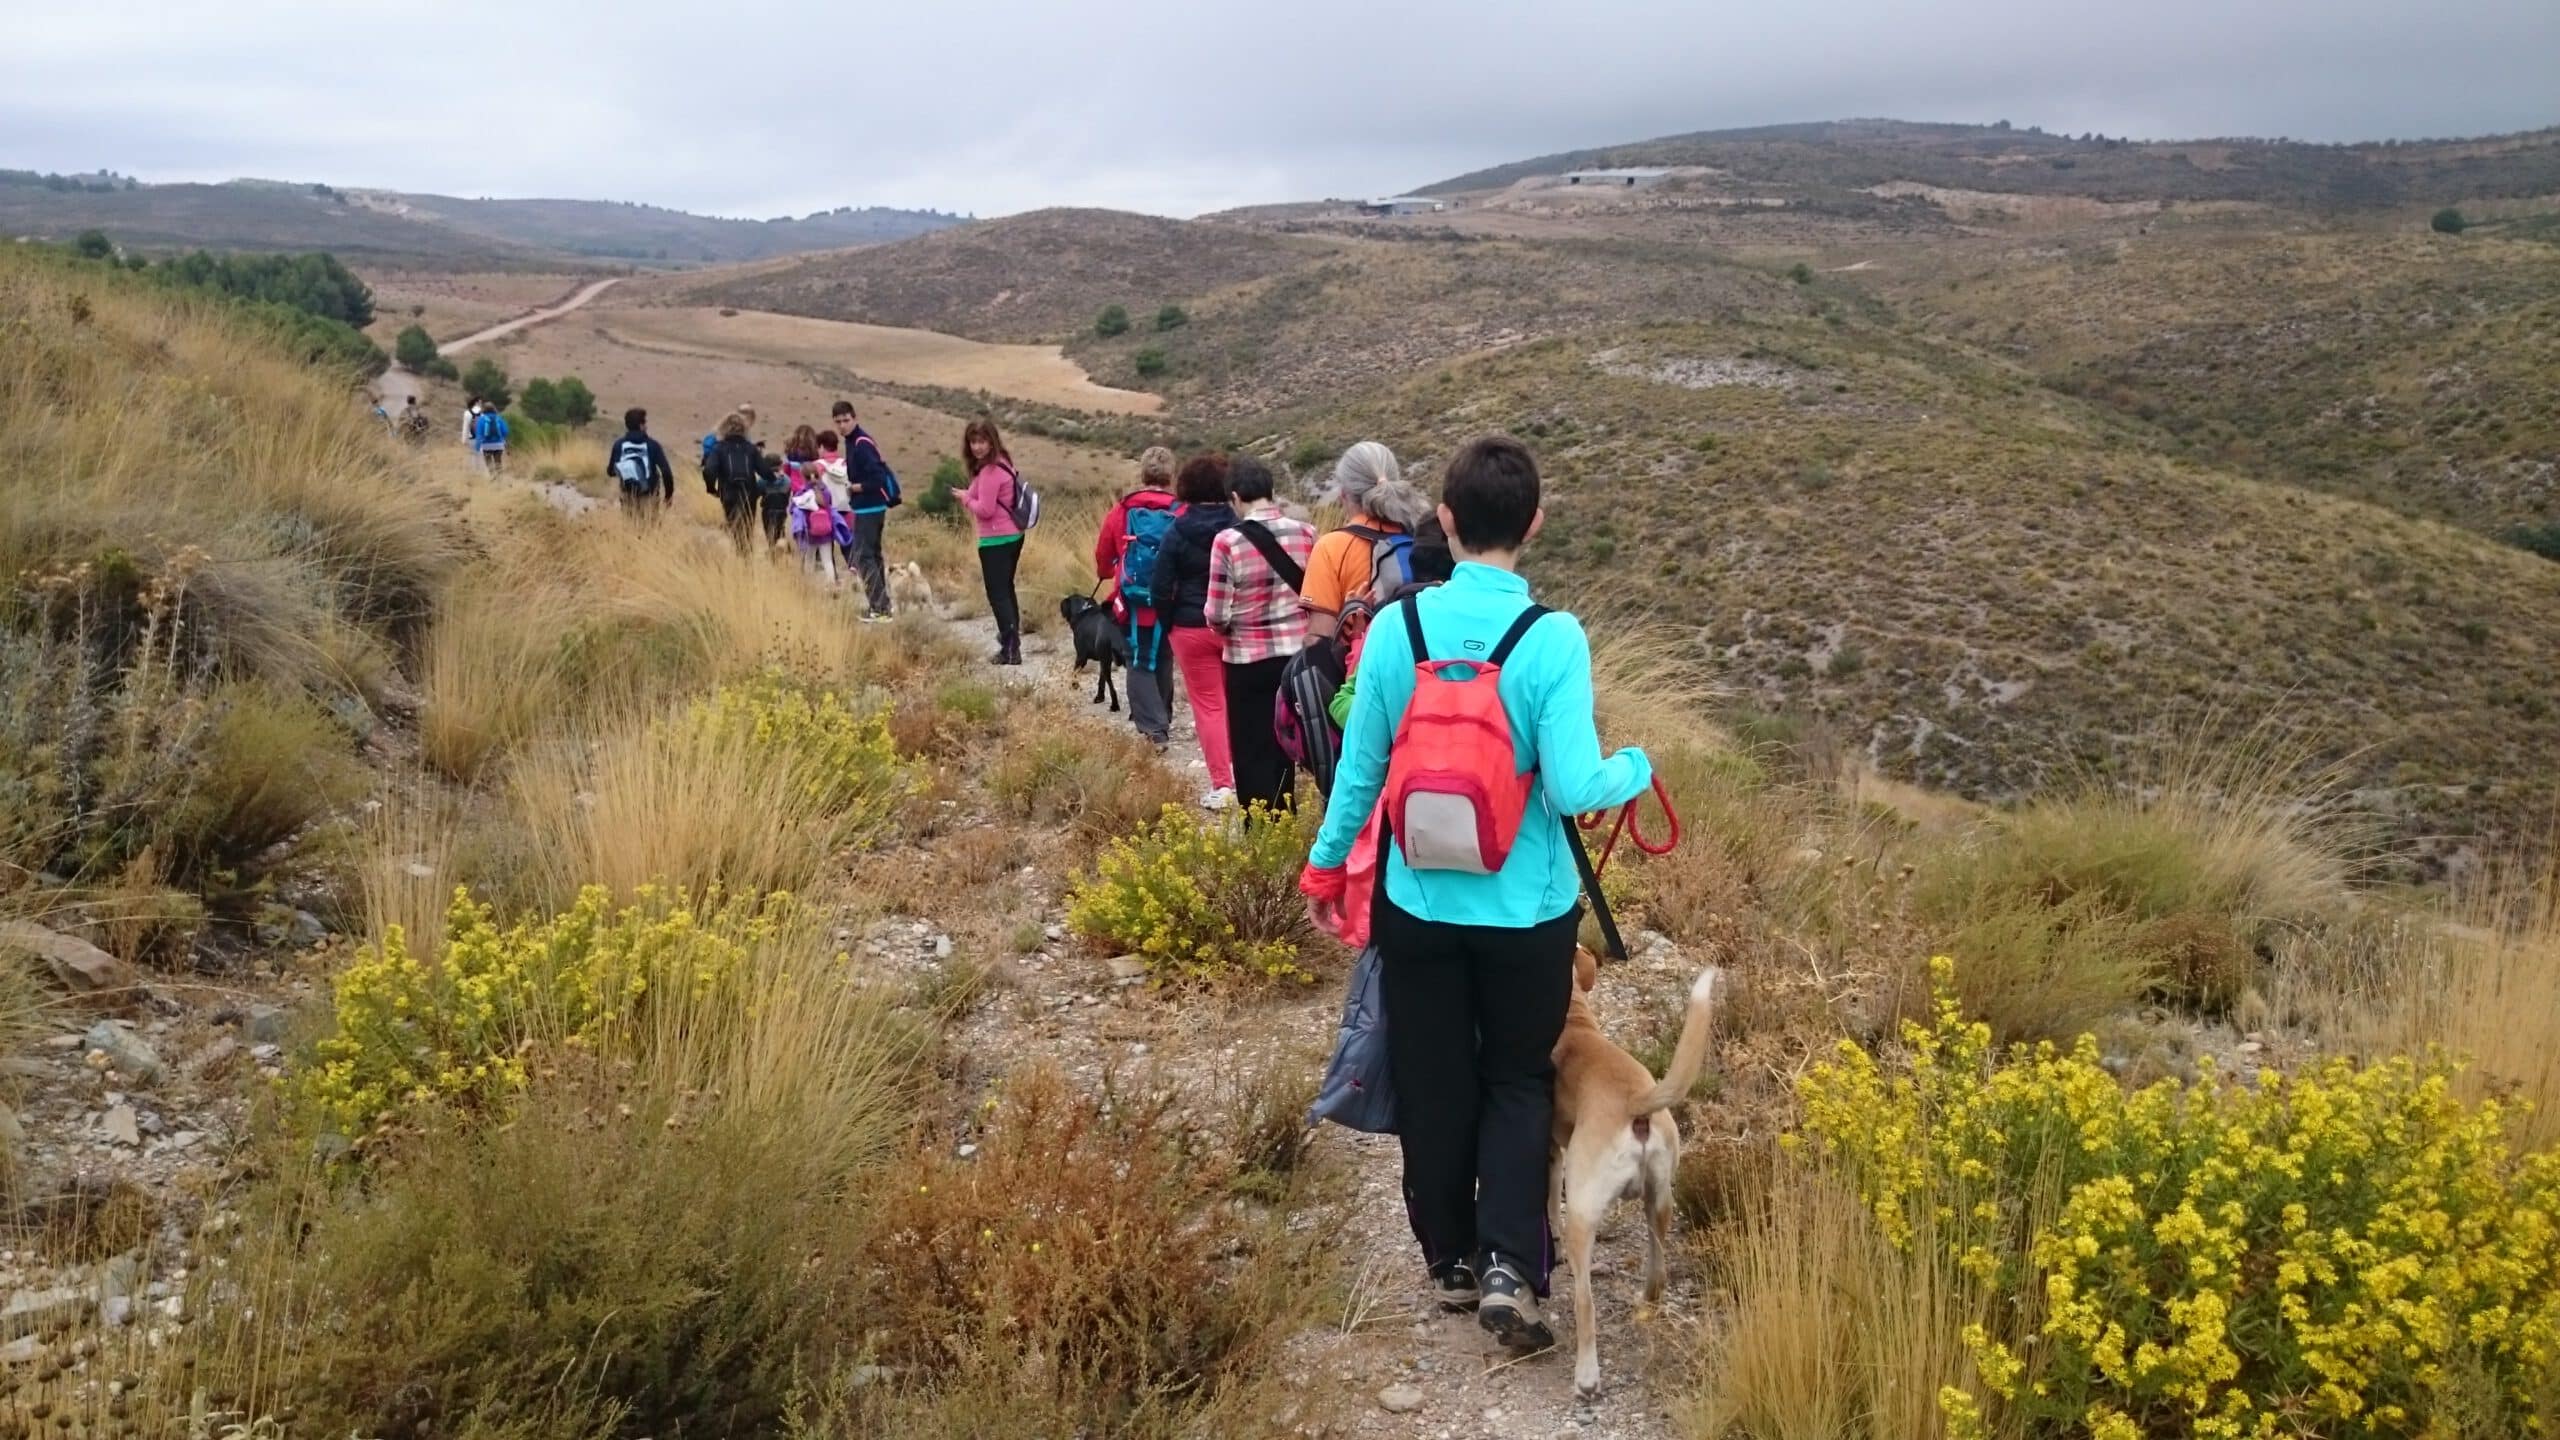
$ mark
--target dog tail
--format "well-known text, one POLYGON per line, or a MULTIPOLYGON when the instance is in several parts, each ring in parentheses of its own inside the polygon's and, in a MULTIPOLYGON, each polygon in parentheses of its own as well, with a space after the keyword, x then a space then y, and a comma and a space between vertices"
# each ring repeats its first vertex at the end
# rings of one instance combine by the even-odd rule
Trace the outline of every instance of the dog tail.
POLYGON ((1630 1106, 1631 1118, 1645 1117, 1667 1109, 1686 1098, 1703 1068, 1712 1039, 1715 993, 1721 981, 1721 969, 1711 966, 1703 970, 1693 982, 1680 1034, 1671 1060, 1660 1082, 1630 1106))

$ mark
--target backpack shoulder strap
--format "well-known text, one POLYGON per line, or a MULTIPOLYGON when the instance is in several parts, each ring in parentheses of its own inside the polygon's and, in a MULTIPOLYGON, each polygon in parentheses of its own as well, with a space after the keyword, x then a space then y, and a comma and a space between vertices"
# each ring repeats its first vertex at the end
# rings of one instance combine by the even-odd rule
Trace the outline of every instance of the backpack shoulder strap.
POLYGON ((1247 520, 1235 527, 1261 555, 1293 593, 1302 591, 1305 576, 1304 570, 1269 529, 1259 521, 1247 520))
POLYGON ((1419 617, 1418 606, 1410 598, 1398 604, 1404 616, 1405 626, 1412 650, 1412 660, 1418 665, 1429 660, 1429 653, 1419 617))
POLYGON ((1539 619, 1552 612, 1544 605, 1532 604, 1512 623, 1488 658, 1486 664, 1498 668, 1504 664, 1527 632, 1539 619))

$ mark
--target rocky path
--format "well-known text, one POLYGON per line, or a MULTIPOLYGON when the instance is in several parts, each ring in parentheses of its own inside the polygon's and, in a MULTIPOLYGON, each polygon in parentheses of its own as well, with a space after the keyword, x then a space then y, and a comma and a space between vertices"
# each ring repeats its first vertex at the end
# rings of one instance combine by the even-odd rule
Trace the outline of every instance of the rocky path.
MULTIPOLYGON (((1326 1125, 1314 1137, 1315 1155, 1348 1177, 1342 1248, 1351 1297, 1332 1326, 1297 1337, 1291 1352, 1309 1387, 1305 1433, 1372 1440, 1436 1437, 1440 1440, 1668 1440, 1680 1433, 1651 1379, 1677 1376, 1702 1303, 1697 1279, 1675 1256, 1671 1288, 1653 1316, 1637 1319, 1645 1231, 1636 1207, 1623 1204, 1603 1233, 1595 1273, 1605 1391, 1595 1404, 1578 1403, 1572 1386, 1570 1298, 1561 1266, 1550 1318, 1565 1345, 1525 1360, 1509 1361, 1467 1315, 1442 1315, 1424 1299, 1418 1253, 1404 1217, 1396 1143, 1326 1125)), ((1026 1059, 1045 1059, 1087 1087, 1114 1081, 1170 1085, 1208 1112, 1247 1078, 1275 1065, 1322 1067, 1338 1020, 1343 969, 1336 965, 1305 990, 1275 995, 1167 996, 1150 991, 1135 963, 1096 957, 1064 929, 1064 875, 1027 878, 1020 920, 1042 925, 1043 944, 1006 966, 995 993, 962 1021, 951 1042, 988 1083, 1026 1059)), ((1634 963, 1609 969, 1597 997, 1603 1025, 1622 1037, 1678 1004, 1695 972, 1689 960, 1657 937, 1646 938, 1634 963)), ((1102 706, 1083 706, 1092 677, 1071 675, 1072 656, 1050 637, 1032 636, 1021 669, 980 665, 990 683, 1074 697, 1087 724, 1126 724, 1102 706)), ((867 941, 874 956, 924 973, 952 951, 946 935, 930 921, 889 921, 867 941)), ((1205 789, 1187 706, 1179 706, 1170 761, 1205 789)), ((985 621, 957 622, 974 644, 985 621)))

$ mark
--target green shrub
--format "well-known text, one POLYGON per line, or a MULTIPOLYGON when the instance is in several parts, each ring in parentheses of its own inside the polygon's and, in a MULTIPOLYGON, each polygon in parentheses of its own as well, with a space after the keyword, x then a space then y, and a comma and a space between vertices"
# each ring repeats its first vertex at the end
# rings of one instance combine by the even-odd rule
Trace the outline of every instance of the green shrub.
POLYGON ((960 460, 954 457, 942 457, 937 463, 925 492, 918 500, 918 507, 922 514, 945 520, 956 520, 964 513, 955 493, 966 488, 968 477, 960 460))
POLYGON ((2550 560, 2560 561, 2560 520, 2540 526, 2518 526, 2508 529, 2501 537, 2508 543, 2550 560))
POLYGON ((104 232, 96 229, 88 229, 79 233, 72 243, 72 251, 82 258, 92 260, 106 260, 112 258, 115 252, 114 244, 104 232))
POLYGON ((583 426, 594 421, 597 411, 596 398, 584 381, 574 376, 565 376, 557 383, 557 390, 562 422, 573 427, 583 426))
POLYGON ((1932 940, 1957 960, 1956 988, 1967 1013, 1981 1018, 2001 1040, 2065 1039, 2130 1006, 2154 985, 2157 975, 2152 955, 2134 945, 2134 926, 2093 895, 2075 895, 2058 901, 1987 889, 1951 908, 1955 918, 1936 927, 1932 940))
POLYGON ((151 830, 177 875, 202 879, 214 872, 235 872, 270 847, 293 837, 308 824, 356 800, 368 782, 343 728, 309 696, 255 681, 228 683, 213 690, 204 701, 206 718, 188 770, 172 778, 169 801, 151 830))
POLYGON ((1815 278, 1810 266, 1803 262, 1796 262, 1787 272, 1789 278, 1798 285, 1810 285, 1815 278))
POLYGON ((1323 440, 1310 437, 1299 441, 1291 453, 1289 463, 1293 471, 1303 475, 1329 469, 1337 457, 1337 452, 1323 440))
POLYGON ((2457 208, 2447 207, 2436 212, 2431 219, 2431 227, 2436 233, 2459 235, 2469 227, 2469 221, 2457 208))
POLYGON ((558 424, 561 419, 559 396, 552 381, 542 377, 535 377, 526 382, 518 399, 524 417, 548 424, 558 424))
POLYGON ((449 382, 459 382, 461 373, 455 362, 446 357, 439 355, 423 367, 422 373, 449 382))
POLYGON ((1312 835, 1312 823, 1300 813, 1265 818, 1259 811, 1244 821, 1204 820, 1187 810, 1168 806, 1151 826, 1112 843, 1090 874, 1079 877, 1069 894, 1069 923, 1082 935, 1140 956, 1158 981, 1215 981, 1240 976, 1304 981, 1313 977, 1301 962, 1303 949, 1316 938, 1295 885, 1312 835))
POLYGON ((1908 1253, 1921 1247, 1996 1295, 2040 1303, 1986 1305, 1962 1331, 1980 1383, 1940 1393, 1950 1436, 2331 1435, 2529 1434, 2552 1417, 2560 1310, 2560 1153, 2514 1154, 2497 1104, 2464 1107, 2444 1074, 2399 1058, 2362 1070, 2341 1059, 2292 1078, 2264 1071, 2253 1084, 2161 1082, 2128 1096, 2099 1064, 2094 1042, 1994 1055, 1988 1028, 1965 1020, 1940 960, 1935 1024, 1905 1026, 1906 1059, 1890 1069, 1853 1043, 1799 1084, 1817 1155, 1855 1185, 1890 1244, 1908 1253))
POLYGON ((1189 317, 1186 311, 1178 304, 1165 304, 1158 312, 1155 319, 1155 329, 1160 333, 1180 328, 1188 323, 1189 317))
POLYGON ((1155 378, 1165 373, 1169 367, 1169 361, 1164 351, 1159 347, 1149 346, 1138 351, 1133 358, 1133 367, 1141 378, 1155 378))
POLYGON ((503 411, 511 405, 514 395, 505 367, 492 357, 484 354, 476 357, 464 371, 461 382, 466 393, 488 402, 503 411))
POLYGON ((1131 319, 1125 307, 1118 304, 1112 304, 1103 309, 1099 314, 1095 323, 1095 333, 1104 338, 1115 337, 1127 333, 1131 327, 1131 319))
POLYGON ((401 367, 418 373, 427 373, 440 358, 438 347, 427 331, 421 325, 413 324, 401 330, 395 339, 394 358, 401 367))

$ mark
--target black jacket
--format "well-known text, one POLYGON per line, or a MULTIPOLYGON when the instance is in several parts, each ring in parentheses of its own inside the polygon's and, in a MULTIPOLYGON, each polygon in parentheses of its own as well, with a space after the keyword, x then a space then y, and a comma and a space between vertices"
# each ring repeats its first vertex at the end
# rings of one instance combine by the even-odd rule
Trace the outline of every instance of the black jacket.
POLYGON ((706 491, 722 498, 725 504, 740 503, 759 493, 759 480, 779 476, 778 462, 757 450, 751 441, 741 438, 725 438, 718 442, 705 460, 703 469, 706 491))
POLYGON ((1197 627, 1205 625, 1205 606, 1209 583, 1211 549, 1218 535, 1236 524, 1235 511, 1225 501, 1187 505, 1179 511, 1171 534, 1160 550, 1151 585, 1157 611, 1170 626, 1197 627))
POLYGON ((848 509, 860 512, 886 509, 890 503, 888 491, 891 472, 872 437, 858 423, 844 444, 849 490, 848 509))
POLYGON ((629 430, 608 448, 605 471, 608 479, 618 479, 615 465, 626 444, 636 441, 645 444, 654 490, 663 503, 671 503, 674 495, 674 478, 667 454, 658 442, 643 431, 629 430))

